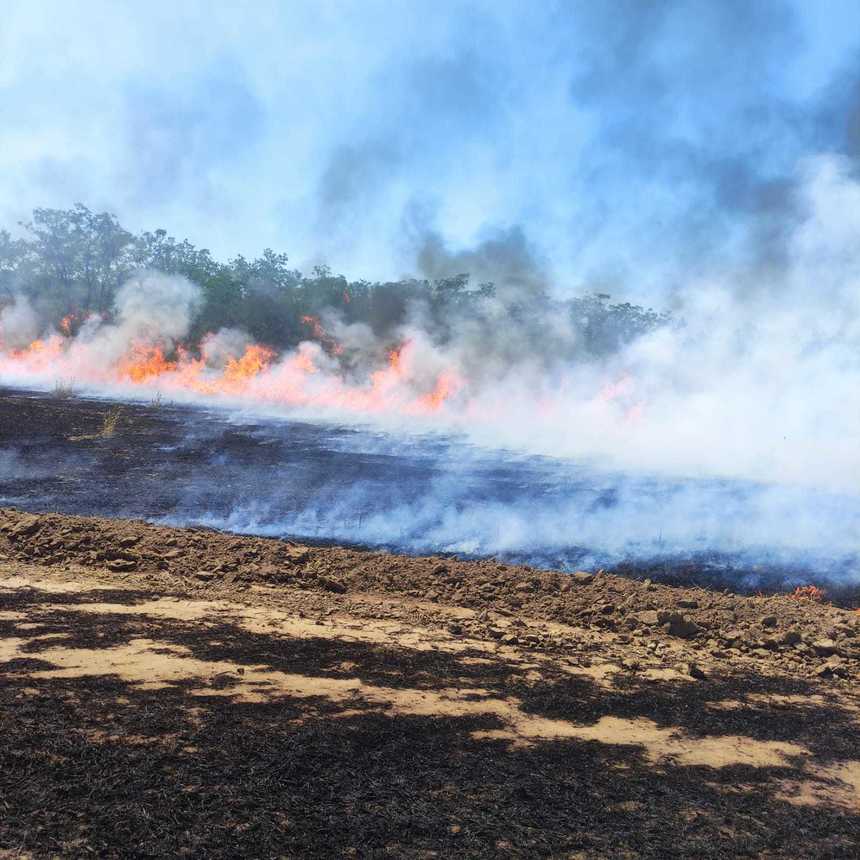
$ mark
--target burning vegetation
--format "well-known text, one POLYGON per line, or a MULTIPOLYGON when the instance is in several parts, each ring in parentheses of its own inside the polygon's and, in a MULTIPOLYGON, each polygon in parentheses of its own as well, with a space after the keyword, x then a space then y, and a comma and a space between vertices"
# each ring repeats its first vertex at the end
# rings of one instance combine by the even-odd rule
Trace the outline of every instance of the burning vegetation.
MULTIPOLYGON (((44 387, 63 377, 83 386, 165 391, 175 395, 230 397, 300 407, 413 416, 437 413, 456 399, 463 401, 488 371, 518 363, 539 329, 549 336, 548 317, 566 318, 567 332, 543 338, 545 349, 533 358, 546 366, 606 354, 667 322, 668 318, 632 305, 611 305, 604 294, 563 302, 552 301, 530 274, 527 293, 500 299, 493 283, 470 289, 468 275, 384 283, 350 282, 319 266, 309 278, 288 267, 287 256, 268 251, 251 263, 240 257, 223 265, 187 242, 179 243, 162 231, 135 236, 124 230, 112 216, 79 206, 70 211, 36 210, 25 238, 13 240, 4 232, 0 249, 0 351, 0 375, 44 387), (507 330, 502 339, 489 337, 491 330, 507 330)), ((628 374, 595 397, 606 404, 624 399, 633 386, 628 374)), ((625 402, 624 409, 634 412, 642 407, 625 402)))
MULTIPOLYGON (((771 564, 771 549, 856 580, 857 534, 858 414, 856 407, 858 294, 837 271, 825 307, 811 320, 804 295, 831 240, 823 176, 809 180, 810 220, 817 229, 790 236, 792 264, 781 277, 779 304, 767 288, 744 291, 743 272, 686 290, 672 317, 596 293, 561 300, 550 291, 550 278, 524 241, 492 246, 467 258, 477 266, 474 279, 454 268, 465 260, 441 245, 416 265, 429 277, 388 283, 351 282, 319 266, 308 276, 289 268, 287 256, 267 250, 256 260, 215 261, 208 252, 159 232, 131 235, 113 217, 77 207, 69 212, 37 209, 22 238, 0 236, 0 382, 49 391, 61 379, 79 390, 147 401, 155 397, 236 405, 260 415, 271 412, 393 430, 441 430, 485 451, 547 456, 610 475, 594 506, 575 518, 557 512, 541 534, 543 545, 613 536, 613 552, 638 535, 636 554, 655 541, 670 554, 679 548, 741 552, 771 564), (672 510, 644 498, 642 489, 654 475, 677 480, 684 492, 672 491, 672 510), (502 265, 489 252, 508 262, 513 247, 517 265, 502 265)), ((504 533, 503 546, 534 533, 534 509, 512 511, 508 490, 499 510, 483 505, 467 518, 480 535, 504 533)), ((435 485, 432 511, 450 511, 450 489, 435 485)), ((418 519, 421 511, 410 505, 403 518, 418 519)))

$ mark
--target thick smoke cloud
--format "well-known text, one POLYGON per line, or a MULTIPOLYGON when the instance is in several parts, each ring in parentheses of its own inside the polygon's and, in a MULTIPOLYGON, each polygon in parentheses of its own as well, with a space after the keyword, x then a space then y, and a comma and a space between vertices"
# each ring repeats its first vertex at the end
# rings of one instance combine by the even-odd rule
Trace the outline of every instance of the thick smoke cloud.
POLYGON ((794 179, 797 160, 822 151, 856 156, 856 89, 860 12, 852 2, 676 2, 544 4, 535 9, 512 3, 386 4, 256 4, 253 16, 209 4, 83 4, 12 3, 0 29, 0 81, 4 94, 4 148, 0 156, 0 217, 10 225, 37 205, 65 207, 76 200, 114 212, 134 230, 163 226, 224 257, 240 251, 249 257, 265 246, 287 248, 298 264, 323 261, 353 277, 389 278, 417 270, 415 242, 404 236, 403 221, 416 206, 433 214, 426 231, 453 254, 467 253, 492 233, 519 225, 560 293, 596 282, 652 306, 694 274, 740 259, 752 260, 766 275, 786 264, 786 237, 797 222, 794 179))
POLYGON ((115 302, 117 328, 126 342, 143 339, 148 342, 157 342, 160 337, 170 345, 186 335, 192 319, 199 308, 201 300, 199 288, 184 278, 160 275, 156 273, 145 273, 127 282, 118 292, 115 302))
POLYGON ((495 265, 518 276, 507 283, 511 294, 491 297, 471 312, 438 320, 419 304, 401 328, 380 338, 367 325, 344 323, 334 310, 322 316, 322 332, 282 356, 256 351, 242 332, 222 329, 203 340, 201 365, 193 356, 135 374, 131 362, 151 358, 152 346, 168 354, 187 339, 199 301, 199 290, 186 280, 149 273, 138 276, 120 290, 112 320, 90 319, 75 339, 57 344, 47 362, 42 351, 2 362, 4 377, 25 371, 46 386, 57 376, 120 389, 136 380, 144 392, 157 388, 178 398, 241 404, 243 408, 412 431, 437 430, 460 433, 483 446, 567 458, 612 469, 693 477, 714 476, 858 492, 860 419, 855 403, 860 380, 860 258, 855 241, 860 192, 849 162, 831 155, 804 162, 797 175, 797 206, 803 217, 786 238, 785 265, 778 281, 758 290, 748 268, 725 269, 721 276, 691 279, 680 293, 674 323, 657 328, 597 360, 577 350, 579 333, 570 316, 551 302, 520 310, 518 299, 542 288, 541 269, 518 231, 492 237, 467 255, 456 255, 437 243, 426 257, 437 275, 465 264, 490 272, 495 265))
POLYGON ((248 334, 239 329, 231 328, 226 328, 208 334, 204 338, 200 346, 201 355, 207 366, 215 368, 223 368, 229 360, 239 358, 253 341, 248 334))
POLYGON ((78 370, 84 379, 95 370, 105 373, 138 345, 154 346, 169 351, 187 335, 194 317, 200 306, 200 288, 183 278, 153 273, 142 273, 126 283, 116 295, 114 320, 106 322, 96 317, 89 319, 74 343, 70 355, 71 371, 78 370))
POLYGON ((41 323, 35 310, 27 297, 20 295, 14 295, 10 303, 0 309, 0 346, 5 350, 14 350, 26 347, 41 334, 41 323))
POLYGON ((549 279, 546 269, 536 258, 534 249, 530 245, 521 226, 516 226, 506 230, 496 230, 481 241, 465 250, 451 251, 437 232, 429 230, 420 235, 416 255, 416 261, 420 274, 433 281, 467 274, 477 283, 488 282, 494 285, 499 296, 507 301, 524 301, 546 295, 549 287, 549 279))

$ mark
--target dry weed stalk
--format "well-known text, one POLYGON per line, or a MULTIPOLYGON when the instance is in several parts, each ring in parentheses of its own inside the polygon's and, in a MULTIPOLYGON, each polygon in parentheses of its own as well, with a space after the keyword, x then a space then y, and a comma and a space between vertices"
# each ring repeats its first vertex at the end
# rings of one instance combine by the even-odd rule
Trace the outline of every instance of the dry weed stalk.
POLYGON ((70 399, 77 396, 73 380, 67 380, 57 379, 52 392, 53 397, 60 399, 70 399))
POLYGON ((78 435, 69 437, 69 441, 77 442, 110 438, 115 435, 120 419, 123 414, 123 407, 118 405, 111 408, 103 418, 101 428, 98 433, 78 435))
POLYGON ((114 406, 104 417, 101 431, 99 435, 103 438, 108 438, 113 436, 116 430, 119 420, 123 414, 123 410, 121 406, 114 406))

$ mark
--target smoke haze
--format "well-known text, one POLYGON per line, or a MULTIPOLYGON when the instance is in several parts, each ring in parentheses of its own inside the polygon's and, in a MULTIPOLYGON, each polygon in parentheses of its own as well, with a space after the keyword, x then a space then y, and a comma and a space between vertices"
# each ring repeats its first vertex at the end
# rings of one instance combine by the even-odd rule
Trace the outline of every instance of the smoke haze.
POLYGON ((860 11, 851 0, 731 2, 546 3, 535 9, 511 2, 380 4, 255 2, 253 14, 211 3, 63 3, 11 0, 0 23, 0 84, 3 94, 4 145, 0 154, 0 223, 13 224, 36 206, 66 207, 75 201, 114 212, 135 231, 158 223, 223 257, 267 247, 287 248, 302 268, 321 261, 352 277, 391 278, 431 265, 438 244, 466 257, 489 236, 520 229, 546 265, 553 289, 567 292, 597 281, 621 286, 633 300, 653 304, 709 267, 743 259, 767 267, 781 265, 786 231, 795 224, 796 165, 815 153, 836 153, 856 163, 860 11), (409 230, 419 210, 426 238, 409 230))
MULTIPOLYGON (((395 348, 365 325, 344 323, 333 309, 315 324, 315 337, 280 355, 252 344, 247 334, 231 328, 206 335, 200 352, 167 359, 174 347, 184 346, 200 303, 200 290, 186 279, 146 272, 134 278, 119 290, 111 319, 90 318, 74 338, 46 337, 47 347, 6 355, 3 376, 47 387, 58 377, 75 379, 82 386, 145 397, 157 391, 174 398, 228 404, 315 419, 368 423, 393 430, 456 432, 484 446, 573 459, 613 469, 641 470, 693 477, 728 477, 856 492, 860 473, 860 414, 855 405, 860 376, 860 260, 850 213, 860 211, 860 189, 844 160, 822 156, 803 165, 797 198, 805 216, 785 239, 785 266, 777 281, 764 282, 748 269, 729 270, 723 277, 692 281, 678 297, 674 322, 659 326, 599 360, 584 360, 576 350, 578 333, 570 322, 545 303, 530 317, 516 314, 518 306, 503 289, 479 311, 437 327, 419 302, 395 334, 395 348)), ((440 275, 475 261, 489 273, 494 265, 540 290, 544 281, 518 233, 480 244, 469 259, 435 246, 431 264, 440 275)), ((4 332, 15 319, 16 336, 34 333, 32 309, 18 301, 3 312, 4 332)))
POLYGON ((25 348, 38 337, 41 332, 39 317, 29 301, 25 296, 15 295, 11 302, 0 310, 0 344, 7 348, 16 349, 25 348))
MULTIPOLYGON (((476 289, 489 282, 479 308, 442 319, 421 299, 384 333, 332 306, 303 321, 309 334, 296 348, 278 352, 233 324, 199 334, 204 292, 191 279, 141 270, 119 288, 112 305, 64 330, 32 296, 16 289, 0 309, 0 381, 48 390, 65 378, 87 393, 148 400, 157 396, 260 418, 303 420, 426 441, 435 435, 500 457, 541 456, 615 477, 614 505, 582 515, 579 497, 487 499, 481 506, 458 504, 459 458, 417 498, 400 499, 364 517, 375 487, 362 481, 334 497, 328 490, 289 517, 290 528, 379 543, 408 531, 407 546, 475 547, 479 551, 568 546, 571 528, 607 553, 653 544, 655 531, 672 546, 763 547, 856 554, 860 489, 860 202, 858 126, 860 111, 860 14, 855 3, 665 1, 652 3, 479 4, 255 4, 253 14, 194 4, 87 4, 87 16, 50 3, 13 3, 0 31, 0 82, 4 95, 4 147, 0 153, 0 216, 11 225, 34 205, 68 205, 72 199, 115 211, 135 229, 162 222, 225 255, 287 246, 299 261, 375 278, 419 275, 438 284, 469 274, 476 289), (562 302, 595 291, 670 310, 671 317, 598 356, 590 355, 562 302), (745 487, 743 505, 722 494, 723 480, 745 487), (675 487, 668 496, 642 489, 658 478, 675 487)), ((217 522, 252 524, 256 516, 239 503, 217 522)))

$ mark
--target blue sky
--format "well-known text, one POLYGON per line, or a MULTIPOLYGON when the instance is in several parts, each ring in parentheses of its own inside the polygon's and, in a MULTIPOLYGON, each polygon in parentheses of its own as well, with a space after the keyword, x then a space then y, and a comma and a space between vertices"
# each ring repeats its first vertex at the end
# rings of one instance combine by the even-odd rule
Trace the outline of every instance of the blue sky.
POLYGON ((805 159, 823 152, 838 152, 851 166, 860 155, 860 3, 837 0, 792 3, 781 0, 588 0, 562 3, 458 2, 50 2, 6 0, 0 20, 0 219, 9 226, 36 206, 67 207, 77 201, 114 212, 132 229, 163 227, 222 256, 255 254, 267 246, 286 251, 300 268, 323 261, 353 277, 383 278, 474 262, 502 248, 499 266, 514 258, 545 270, 559 292, 594 284, 639 299, 656 295, 664 285, 732 259, 777 266, 783 233, 799 214, 793 193, 805 159))

